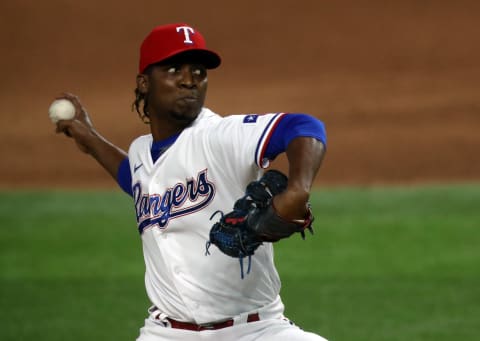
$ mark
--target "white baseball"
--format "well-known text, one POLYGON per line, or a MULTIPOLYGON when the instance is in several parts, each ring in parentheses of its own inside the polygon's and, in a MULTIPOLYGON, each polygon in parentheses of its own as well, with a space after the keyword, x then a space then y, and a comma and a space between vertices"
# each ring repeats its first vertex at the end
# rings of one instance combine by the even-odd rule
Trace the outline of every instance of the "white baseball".
POLYGON ((49 116, 52 122, 56 123, 60 120, 69 120, 74 118, 75 114, 75 108, 71 101, 64 99, 59 99, 54 101, 53 101, 49 108, 49 116))

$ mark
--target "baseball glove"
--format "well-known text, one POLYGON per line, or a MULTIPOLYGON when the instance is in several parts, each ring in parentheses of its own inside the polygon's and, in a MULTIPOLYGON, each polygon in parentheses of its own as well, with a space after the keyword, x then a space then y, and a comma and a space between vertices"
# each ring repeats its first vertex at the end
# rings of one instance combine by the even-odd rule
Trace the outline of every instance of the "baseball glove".
POLYGON ((225 215, 219 211, 215 212, 211 218, 220 213, 222 218, 212 226, 206 246, 206 254, 209 254, 209 248, 213 243, 225 254, 239 259, 242 279, 244 277, 243 264, 243 259, 248 256, 248 266, 247 273, 250 273, 251 257, 257 248, 264 242, 274 242, 290 236, 299 231, 304 239, 306 228, 313 234, 312 223, 314 219, 309 204, 306 218, 302 220, 286 221, 277 214, 273 205, 273 197, 286 189, 288 182, 287 176, 277 170, 269 170, 258 181, 254 181, 248 184, 244 196, 236 201, 232 211, 225 215))

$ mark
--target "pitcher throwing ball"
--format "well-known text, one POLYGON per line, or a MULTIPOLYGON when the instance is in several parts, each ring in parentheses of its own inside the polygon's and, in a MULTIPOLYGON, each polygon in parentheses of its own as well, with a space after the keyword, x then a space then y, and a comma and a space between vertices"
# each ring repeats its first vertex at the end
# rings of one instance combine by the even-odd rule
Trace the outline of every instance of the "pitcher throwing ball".
POLYGON ((146 269, 145 278, 146 290, 152 305, 137 341, 192 340, 232 341, 269 340, 326 340, 296 326, 283 315, 284 306, 279 295, 280 280, 273 261, 273 243, 289 238, 311 237, 313 216, 308 203, 310 189, 325 154, 326 138, 324 127, 320 121, 306 114, 275 113, 221 116, 204 107, 208 81, 207 70, 217 68, 221 62, 219 55, 208 49, 201 33, 185 23, 155 27, 141 44, 139 70, 136 80, 134 108, 142 119, 150 125, 150 134, 138 137, 130 146, 128 154, 105 139, 95 130, 88 114, 76 96, 67 93, 58 97, 70 100, 75 105, 75 118, 57 121, 57 130, 74 139, 80 150, 93 156, 133 199, 138 229, 142 241, 146 269), (285 151, 289 165, 288 176, 276 171, 265 171, 271 160, 285 151))

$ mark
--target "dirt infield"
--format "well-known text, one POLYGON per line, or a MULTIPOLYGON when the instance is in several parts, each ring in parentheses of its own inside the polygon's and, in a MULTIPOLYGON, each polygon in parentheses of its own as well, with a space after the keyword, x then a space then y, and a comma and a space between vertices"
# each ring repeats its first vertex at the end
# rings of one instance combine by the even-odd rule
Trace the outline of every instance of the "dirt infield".
POLYGON ((480 47, 478 43, 480 3, 475 1, 337 1, 333 2, 303 1, 293 9, 290 1, 239 2, 233 5, 218 0, 209 2, 209 7, 201 2, 177 2, 166 7, 160 1, 141 1, 124 6, 112 1, 98 2, 89 0, 77 4, 66 1, 21 1, 0 5, 0 31, 3 80, 0 95, 1 151, 0 188, 37 187, 110 187, 116 185, 95 162, 78 151, 72 142, 53 133, 54 127, 47 119, 47 109, 54 96, 63 90, 78 94, 91 114, 98 130, 115 143, 126 149, 134 137, 149 131, 130 110, 136 73, 139 45, 145 34, 156 24, 184 21, 198 27, 207 38, 208 45, 223 56, 223 66, 210 73, 207 106, 221 114, 282 111, 311 113, 326 122, 329 139, 328 154, 318 179, 320 185, 480 181, 480 47))

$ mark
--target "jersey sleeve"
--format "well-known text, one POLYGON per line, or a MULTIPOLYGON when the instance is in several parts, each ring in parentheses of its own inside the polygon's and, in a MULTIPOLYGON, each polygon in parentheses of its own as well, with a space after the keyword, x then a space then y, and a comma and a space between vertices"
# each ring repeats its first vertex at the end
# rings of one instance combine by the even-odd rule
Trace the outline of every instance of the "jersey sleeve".
POLYGON ((264 156, 270 160, 273 160, 278 155, 283 152, 285 152, 290 142, 297 137, 311 137, 316 139, 321 142, 326 148, 327 144, 327 139, 325 127, 323 122, 312 116, 300 113, 296 114, 285 114, 279 122, 268 141, 264 156))
POLYGON ((259 168, 267 168, 270 162, 279 154, 285 151, 289 143, 296 137, 311 137, 320 141, 326 146, 327 141, 325 129, 323 122, 310 115, 302 114, 273 113, 261 115, 252 114, 248 115, 234 115, 225 117, 220 123, 213 138, 217 147, 218 153, 226 163, 237 165, 240 169, 245 165, 253 165, 259 168))
POLYGON ((117 182, 124 192, 130 195, 131 196, 133 196, 132 187, 132 179, 129 161, 129 157, 125 157, 120 164, 117 174, 117 182))

